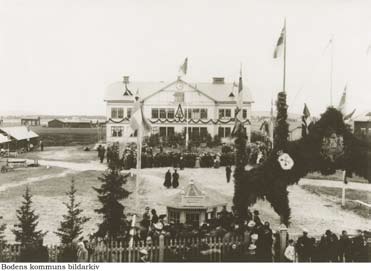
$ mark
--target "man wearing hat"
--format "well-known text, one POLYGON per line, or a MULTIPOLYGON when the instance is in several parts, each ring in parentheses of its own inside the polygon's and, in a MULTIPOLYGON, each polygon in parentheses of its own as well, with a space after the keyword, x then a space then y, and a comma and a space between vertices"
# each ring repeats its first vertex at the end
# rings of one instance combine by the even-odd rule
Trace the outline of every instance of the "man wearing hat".
POLYGON ((313 250, 312 243, 311 239, 308 236, 308 231, 307 229, 303 229, 303 235, 298 238, 296 246, 296 249, 298 253, 298 258, 299 262, 310 262, 311 255, 313 250))

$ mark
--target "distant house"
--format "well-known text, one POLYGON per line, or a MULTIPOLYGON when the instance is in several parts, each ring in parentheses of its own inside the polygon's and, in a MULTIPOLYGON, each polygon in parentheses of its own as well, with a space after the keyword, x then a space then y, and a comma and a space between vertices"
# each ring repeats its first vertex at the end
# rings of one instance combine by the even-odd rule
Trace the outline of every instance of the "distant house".
POLYGON ((65 127, 65 123, 63 121, 56 119, 54 119, 48 122, 48 127, 53 128, 63 128, 65 127))
POLYGON ((354 134, 362 138, 367 138, 370 142, 371 140, 371 112, 370 112, 357 117, 354 121, 354 134))
POLYGON ((64 120, 54 119, 48 122, 48 127, 51 128, 93 128, 97 125, 90 120, 84 120, 72 119, 64 120))
POLYGON ((41 126, 41 121, 40 117, 36 118, 22 118, 21 121, 21 125, 24 126, 41 126))
POLYGON ((37 146, 39 143, 39 135, 34 132, 26 127, 24 126, 19 126, 15 127, 1 127, 0 129, 0 133, 2 136, 2 140, 7 140, 8 145, 9 149, 13 150, 17 150, 23 148, 28 148, 30 144, 37 146))

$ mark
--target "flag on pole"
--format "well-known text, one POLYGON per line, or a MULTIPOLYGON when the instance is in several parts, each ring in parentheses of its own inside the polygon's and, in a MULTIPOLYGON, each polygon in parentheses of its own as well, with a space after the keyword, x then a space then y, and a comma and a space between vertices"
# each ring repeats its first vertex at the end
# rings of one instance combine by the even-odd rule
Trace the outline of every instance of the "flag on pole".
POLYGON ((311 123, 311 115, 309 110, 306 104, 304 104, 304 106, 302 118, 302 137, 304 137, 308 135, 309 131, 309 126, 311 123))
POLYGON ((343 93, 338 106, 338 110, 344 115, 346 111, 346 99, 347 85, 345 85, 343 93))
POLYGON ((281 32, 280 37, 278 38, 276 46, 274 52, 273 58, 277 59, 279 55, 280 56, 284 45, 284 41, 286 38, 286 26, 284 25, 281 32))
POLYGON ((344 121, 352 120, 351 119, 353 116, 356 110, 355 108, 352 112, 344 116, 343 120, 344 118, 344 121))
POLYGON ((133 130, 143 129, 143 134, 144 136, 150 133, 151 131, 151 125, 148 120, 144 117, 143 112, 143 108, 142 104, 139 100, 139 97, 136 97, 136 101, 133 108, 133 114, 130 120, 130 125, 133 130))
POLYGON ((237 104, 236 112, 235 113, 235 117, 239 120, 241 121, 242 120, 242 116, 243 100, 243 88, 242 71, 242 66, 240 69, 240 74, 238 86, 237 104))
POLYGON ((271 137, 270 130, 270 123, 266 120, 264 120, 260 127, 260 131, 262 131, 267 137, 271 137))
POLYGON ((180 74, 185 75, 187 74, 188 60, 188 58, 185 58, 184 63, 180 66, 179 70, 180 74))

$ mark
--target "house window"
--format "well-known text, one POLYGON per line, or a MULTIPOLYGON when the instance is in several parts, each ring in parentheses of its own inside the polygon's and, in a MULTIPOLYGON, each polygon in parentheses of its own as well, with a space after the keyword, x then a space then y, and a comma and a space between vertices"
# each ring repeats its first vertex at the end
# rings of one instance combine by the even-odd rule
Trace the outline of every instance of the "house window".
POLYGON ((124 127, 120 126, 115 126, 111 127, 111 136, 114 137, 122 137, 123 135, 124 127))
POLYGON ((117 112, 117 117, 120 119, 124 118, 124 109, 122 108, 117 108, 118 114, 117 112))
POLYGON ((201 109, 201 114, 200 112, 201 118, 202 119, 207 119, 208 115, 208 113, 207 109, 201 109))
POLYGON ((219 127, 218 130, 218 136, 222 138, 227 137, 229 137, 231 134, 231 128, 229 127, 219 127))
POLYGON ((186 213, 186 224, 195 225, 199 225, 199 214, 195 213, 186 213))
POLYGON ((112 119, 117 118, 118 114, 117 108, 111 108, 111 118, 114 118, 112 119))
POLYGON ((230 118, 231 116, 231 109, 225 109, 225 117, 230 118))
POLYGON ((231 116, 231 109, 219 109, 219 118, 230 118, 231 116))
POLYGON ((175 131, 174 127, 159 127, 159 133, 161 137, 166 137, 172 135, 174 135, 175 131))
POLYGON ((127 118, 131 118, 132 110, 132 108, 127 108, 127 118))
POLYGON ((169 221, 175 223, 180 223, 180 213, 178 212, 169 210, 168 215, 169 213, 169 221))
POLYGON ((159 127, 160 135, 162 137, 166 137, 166 127, 159 127))
POLYGON ((167 118, 170 119, 174 119, 174 114, 175 116, 174 109, 169 108, 167 111, 167 118))
POLYGON ((158 119, 159 117, 159 109, 155 108, 153 108, 152 111, 152 118, 154 119, 158 119))
POLYGON ((200 109, 193 109, 193 118, 196 119, 200 119, 200 109))
POLYGON ((166 109, 160 109, 160 119, 166 119, 166 109))
POLYGON ((207 128, 205 127, 201 127, 200 129, 200 133, 202 138, 206 137, 208 134, 207 128))

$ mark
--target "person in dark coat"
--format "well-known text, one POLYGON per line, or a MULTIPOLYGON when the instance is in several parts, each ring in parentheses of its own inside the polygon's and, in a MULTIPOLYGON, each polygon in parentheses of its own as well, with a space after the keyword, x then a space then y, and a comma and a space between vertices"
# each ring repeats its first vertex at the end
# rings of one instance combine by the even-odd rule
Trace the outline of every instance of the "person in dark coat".
POLYGON ((230 250, 226 254, 224 262, 241 262, 243 261, 242 256, 241 249, 236 245, 238 244, 233 243, 231 246, 230 250))
POLYGON ((184 170, 184 159, 182 155, 181 155, 179 159, 179 164, 180 170, 184 170))
POLYGON ((336 235, 329 230, 326 230, 325 234, 321 239, 321 245, 320 243, 321 248, 324 253, 324 261, 329 262, 338 262, 338 239, 336 235))
POLYGON ((173 188, 177 188, 179 185, 179 173, 178 175, 176 168, 172 176, 173 177, 172 184, 173 188))
POLYGON ((226 166, 226 175, 227 183, 231 182, 230 181, 231 175, 232 169, 231 171, 231 166, 227 165, 229 166, 226 166))
POLYGON ((167 188, 170 188, 172 184, 171 181, 171 174, 170 169, 166 172, 165 177, 165 181, 163 185, 167 188))
POLYGON ((257 255, 257 260, 261 262, 272 262, 272 257, 273 233, 270 227, 270 226, 269 222, 265 222, 263 226, 261 228, 258 239, 256 243, 257 247, 256 251, 257 255))
POLYGON ((100 146, 102 147, 98 150, 98 154, 100 161, 100 163, 103 163, 104 158, 105 154, 105 150, 104 146, 100 146))
POLYGON ((40 140, 40 151, 43 151, 44 149, 44 144, 42 140, 40 140))
POLYGON ((151 224, 155 224, 157 223, 159 219, 157 213, 155 209, 152 209, 151 212, 152 216, 151 220, 151 224))
POLYGON ((258 210, 254 210, 253 213, 253 220, 256 224, 257 227, 261 226, 262 224, 261 220, 259 216, 259 212, 258 210))
POLYGON ((107 155, 106 156, 107 164, 109 164, 111 160, 112 154, 112 150, 110 146, 107 146, 107 155))
POLYGON ((353 258, 354 262, 367 262, 367 256, 368 251, 366 238, 362 232, 363 231, 358 231, 357 235, 353 238, 353 244, 352 248, 353 252, 353 258))
POLYGON ((311 255, 312 249, 312 241, 308 236, 308 232, 305 228, 303 231, 303 235, 298 238, 296 245, 296 250, 298 254, 298 258, 299 262, 310 262, 311 255))
POLYGON ((340 262, 344 262, 342 261, 348 262, 352 262, 352 241, 345 230, 343 230, 341 235, 339 239, 339 258, 340 262))

